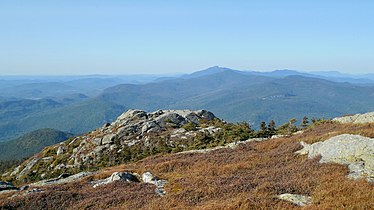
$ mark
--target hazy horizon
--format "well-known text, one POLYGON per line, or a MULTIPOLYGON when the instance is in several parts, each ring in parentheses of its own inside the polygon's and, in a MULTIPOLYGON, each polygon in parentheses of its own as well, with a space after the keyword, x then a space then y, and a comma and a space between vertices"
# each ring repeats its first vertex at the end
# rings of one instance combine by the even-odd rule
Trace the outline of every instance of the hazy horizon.
POLYGON ((364 76, 372 73, 371 72, 365 73, 348 73, 337 71, 330 70, 322 71, 309 71, 290 69, 277 69, 267 70, 245 69, 236 69, 225 66, 211 66, 201 69, 196 69, 191 71, 185 72, 174 72, 160 73, 156 72, 152 73, 130 73, 132 72, 124 73, 107 73, 85 74, 6 74, 0 75, 0 77, 37 77, 91 77, 100 76, 104 77, 106 76, 110 77, 115 76, 177 76, 191 74, 199 71, 203 71, 212 68, 216 67, 223 68, 227 68, 233 70, 241 71, 246 72, 262 72, 262 73, 278 71, 295 71, 301 73, 313 74, 328 73, 335 73, 344 75, 359 76, 364 76))
POLYGON ((359 74, 374 73, 374 34, 373 19, 374 1, 359 1, 337 0, 295 1, 291 0, 281 1, 270 0, 266 1, 213 1, 209 0, 205 1, 121 1, 111 0, 105 1, 91 0, 75 1, 69 0, 57 2, 39 0, 27 1, 14 0, 0 3, 0 22, 2 29, 0 36, 0 75, 86 75, 101 74, 105 75, 162 74, 189 73, 217 65, 241 70, 270 71, 278 69, 294 69, 307 72, 316 71, 338 71, 342 73, 359 74))

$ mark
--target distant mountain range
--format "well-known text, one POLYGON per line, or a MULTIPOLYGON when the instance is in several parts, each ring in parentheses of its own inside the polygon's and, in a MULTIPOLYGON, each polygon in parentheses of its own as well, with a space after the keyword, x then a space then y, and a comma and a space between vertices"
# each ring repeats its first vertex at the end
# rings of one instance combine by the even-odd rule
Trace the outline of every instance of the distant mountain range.
POLYGON ((187 75, 171 76, 163 75, 143 78, 142 82, 126 82, 112 78, 81 78, 72 81, 65 78, 58 83, 72 88, 56 88, 56 78, 50 83, 34 86, 42 89, 42 93, 33 95, 41 99, 25 99, 28 95, 22 87, 26 84, 19 84, 13 87, 7 79, 5 83, 0 83, 0 89, 7 90, 6 94, 0 95, 0 125, 1 141, 12 139, 31 131, 44 128, 52 128, 76 134, 81 134, 100 126, 106 122, 112 121, 121 113, 131 108, 153 111, 159 109, 205 109, 213 111, 217 116, 229 121, 247 121, 257 127, 261 121, 275 120, 277 124, 285 123, 292 117, 302 118, 304 116, 319 118, 328 118, 346 114, 373 111, 374 107, 374 75, 357 76, 330 72, 307 73, 289 70, 278 70, 271 72, 241 71, 216 66, 187 75), (96 90, 96 94, 89 93, 89 89, 96 90), (52 94, 56 89, 60 93, 52 94), (13 94, 17 98, 10 98, 13 94), (50 88, 47 84, 53 84, 50 88))
POLYGON ((166 81, 141 85, 118 85, 107 89, 94 100, 108 101, 128 107, 135 107, 146 110, 165 109, 197 109, 201 108, 210 110, 226 120, 235 121, 249 121, 256 126, 263 120, 268 121, 273 119, 278 123, 284 123, 294 116, 301 118, 305 115, 312 117, 333 117, 348 113, 371 111, 374 107, 374 86, 365 86, 347 83, 340 83, 322 79, 294 71, 276 71, 269 73, 245 72, 232 70, 225 68, 214 67, 184 77, 166 81))

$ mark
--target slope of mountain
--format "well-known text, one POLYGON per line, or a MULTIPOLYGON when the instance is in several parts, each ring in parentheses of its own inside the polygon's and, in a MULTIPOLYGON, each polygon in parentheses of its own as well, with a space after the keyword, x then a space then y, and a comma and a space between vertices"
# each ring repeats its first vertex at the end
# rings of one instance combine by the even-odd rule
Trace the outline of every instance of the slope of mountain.
POLYGON ((19 160, 30 156, 38 152, 43 148, 47 146, 55 144, 66 140, 72 136, 72 134, 52 129, 41 129, 29 133, 22 136, 16 139, 10 141, 4 142, 0 142, 0 161, 9 160, 19 160))
MULTIPOLYGON (((226 142, 233 141, 226 135, 225 137, 219 136, 214 142, 215 134, 222 129, 213 125, 219 125, 224 126, 223 122, 219 121, 212 113, 204 110, 193 111, 185 110, 161 110, 151 113, 147 113, 140 110, 129 110, 118 117, 117 120, 82 136, 77 137, 60 144, 45 148, 40 154, 35 155, 19 167, 9 176, 21 181, 28 181, 56 177, 63 173, 73 173, 78 171, 90 169, 90 170, 102 167, 144 158, 150 154, 154 154, 169 151, 181 151, 190 148, 200 148, 199 144, 204 148, 208 146, 203 142, 212 140, 211 145, 218 144, 224 138, 226 142)), ((242 128, 242 136, 249 137, 242 128)), ((19 140, 15 143, 21 142, 25 144, 25 140, 19 140)), ((26 139, 27 143, 32 141, 26 139)), ((249 127, 245 128, 250 131, 249 127)))
POLYGON ((374 169, 372 152, 374 148, 373 122, 362 124, 344 124, 331 121, 320 121, 293 135, 266 139, 248 139, 248 129, 244 129, 245 125, 231 125, 214 118, 212 113, 205 111, 169 110, 148 113, 138 110, 130 110, 122 115, 114 122, 87 134, 44 149, 9 173, 3 174, 2 179, 24 174, 18 178, 31 181, 50 177, 49 171, 55 171, 54 178, 31 183, 18 189, 7 182, 0 182, 1 189, 5 189, 0 195, 0 208, 9 209, 180 209, 300 209, 302 205, 307 209, 371 209, 374 201, 374 189, 372 176, 374 169), (96 172, 86 171, 71 175, 66 172, 75 167, 77 172, 83 169, 90 170, 103 169, 96 172), (122 160, 136 157, 129 163, 120 165, 122 160), (185 152, 171 151, 167 149, 179 147, 185 152), (347 147, 347 143, 354 144, 354 148, 347 147), (351 176, 353 170, 359 172, 351 176), (216 139, 229 141, 217 142, 216 139), (317 151, 324 151, 319 156, 317 151), (359 173, 363 167, 365 172, 359 173), (195 147, 199 150, 190 150, 195 147))
POLYGON ((20 117, 24 117, 34 112, 38 112, 63 106, 63 104, 62 104, 50 99, 42 99, 38 100, 24 99, 3 99, 5 100, 0 100, 0 119, 2 122, 10 120, 14 118, 19 119, 20 117))

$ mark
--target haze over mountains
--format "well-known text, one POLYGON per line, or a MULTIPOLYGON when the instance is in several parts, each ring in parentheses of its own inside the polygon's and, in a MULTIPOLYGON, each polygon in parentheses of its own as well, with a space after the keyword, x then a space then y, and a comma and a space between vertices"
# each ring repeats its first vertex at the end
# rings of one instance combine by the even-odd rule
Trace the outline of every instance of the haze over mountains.
POLYGON ((37 129, 52 128, 75 134, 79 134, 89 131, 115 119, 119 114, 131 108, 142 109, 148 111, 152 111, 160 109, 207 109, 212 111, 219 117, 229 121, 247 121, 257 127, 261 121, 275 120, 277 124, 285 123, 291 118, 296 117, 300 119, 304 116, 319 118, 323 117, 328 118, 351 113, 372 111, 374 102, 374 75, 369 74, 360 76, 343 74, 335 72, 326 72, 306 73, 288 70, 280 70, 268 72, 241 71, 218 67, 213 67, 187 75, 172 76, 158 75, 146 75, 113 77, 107 76, 68 77, 38 78, 4 77, 0 78, 0 125, 1 141, 9 140, 37 129))

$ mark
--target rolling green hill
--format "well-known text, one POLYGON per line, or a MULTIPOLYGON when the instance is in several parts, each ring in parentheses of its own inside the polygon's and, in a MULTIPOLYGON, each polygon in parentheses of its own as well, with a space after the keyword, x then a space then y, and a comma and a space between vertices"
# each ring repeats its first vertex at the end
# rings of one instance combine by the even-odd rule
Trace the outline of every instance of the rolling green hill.
POLYGON ((25 134, 34 130, 45 128, 52 128, 75 134, 81 134, 96 128, 101 125, 114 119, 126 109, 122 106, 111 103, 98 100, 91 100, 89 99, 82 102, 69 105, 53 109, 43 110, 30 113, 26 116, 22 117, 15 117, 15 118, 0 122, 0 131, 1 135, 0 140, 5 141, 25 134))
POLYGON ((0 143, 0 161, 15 160, 19 160, 25 158, 38 152, 45 147, 51 145, 64 141, 73 136, 72 134, 52 129, 41 129, 29 133, 22 136, 16 139, 9 141, 0 143))

